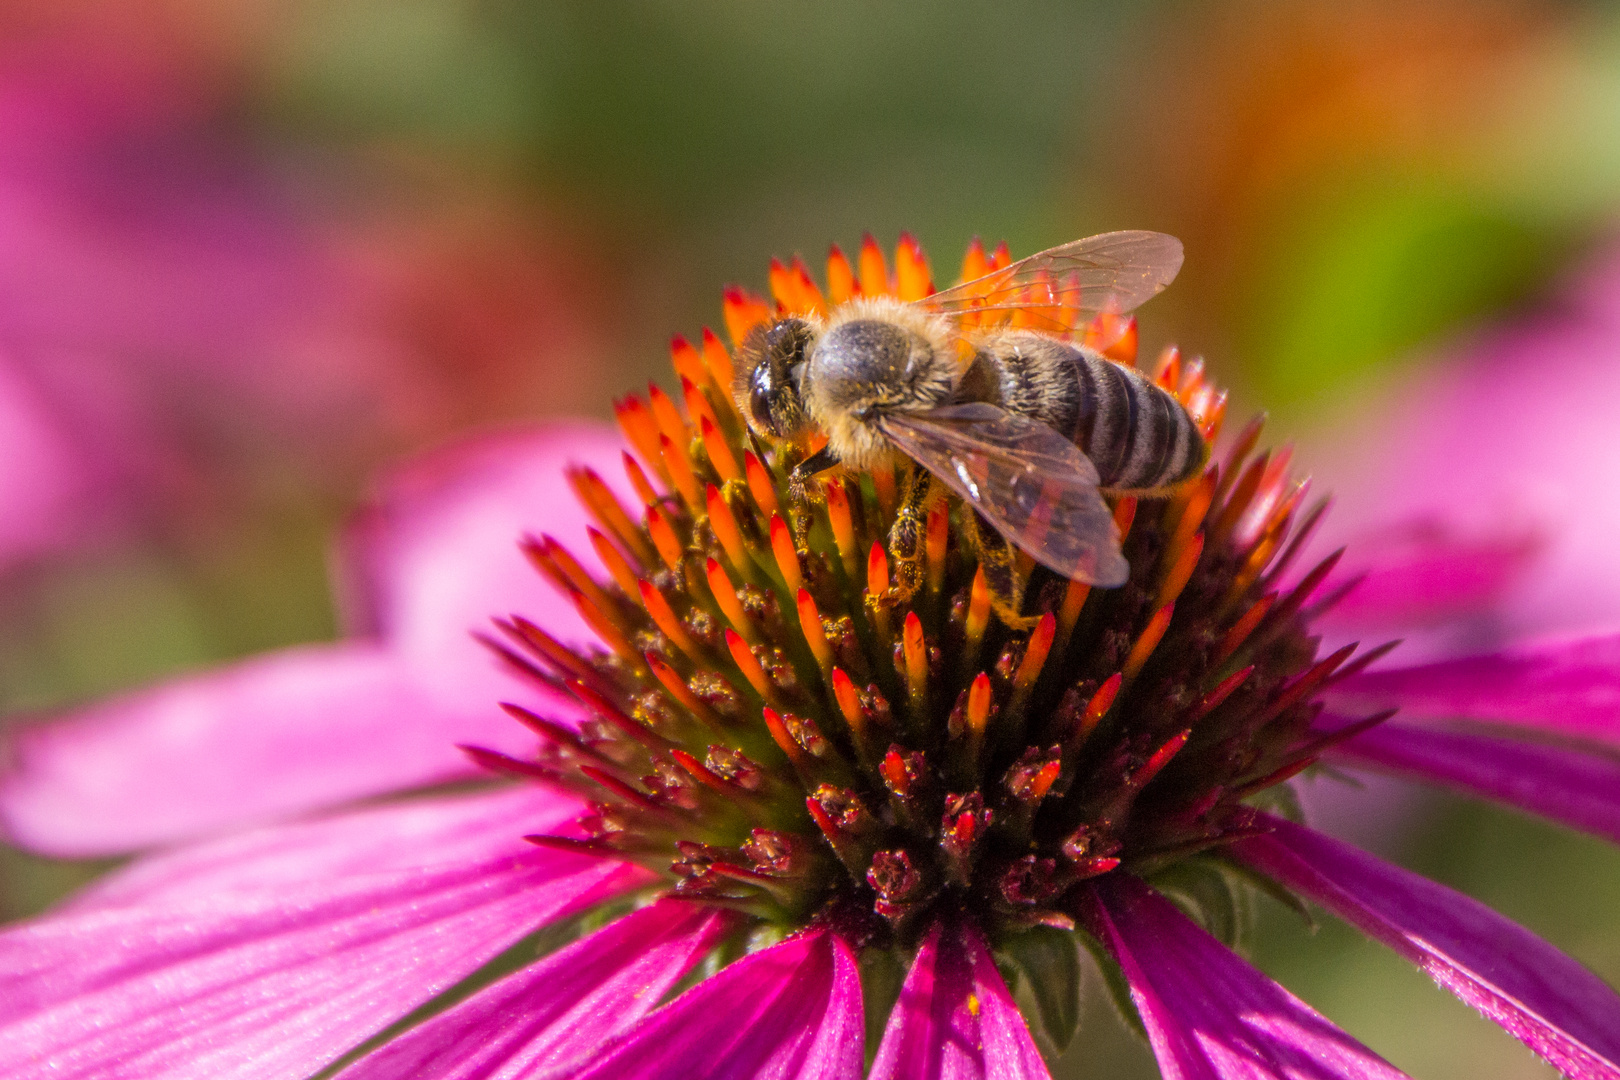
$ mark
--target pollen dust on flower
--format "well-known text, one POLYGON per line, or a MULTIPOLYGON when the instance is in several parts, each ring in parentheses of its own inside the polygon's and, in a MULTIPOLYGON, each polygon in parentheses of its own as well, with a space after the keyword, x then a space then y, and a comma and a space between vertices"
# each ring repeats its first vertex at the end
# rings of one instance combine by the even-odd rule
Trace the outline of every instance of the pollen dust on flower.
MULTIPOLYGON (((1315 597, 1335 558, 1291 579, 1287 572, 1322 509, 1303 509, 1307 483, 1290 478, 1287 453, 1258 452, 1260 421, 1245 427, 1200 478, 1169 499, 1114 502, 1132 576, 1120 589, 1095 589, 1037 570, 1025 609, 1041 616, 1027 634, 1000 623, 956 508, 928 522, 924 585, 907 604, 885 605, 894 477, 834 475, 807 505, 789 499, 787 473, 812 447, 772 450, 751 439, 730 395, 731 356, 707 329, 700 348, 677 337, 672 351, 681 393, 628 397, 615 406, 630 447, 626 479, 646 505, 626 508, 597 474, 580 468, 569 479, 596 524, 590 540, 608 575, 599 582, 550 537, 527 544, 527 555, 596 632, 603 646, 579 653, 519 616, 501 622, 506 660, 533 678, 574 695, 589 719, 573 727, 509 708, 542 737, 540 752, 523 761, 477 750, 483 765, 576 790, 590 805, 576 838, 533 836, 535 843, 633 860, 661 873, 677 895, 738 910, 783 930, 826 919, 867 945, 912 947, 937 913, 964 912, 993 939, 1038 924, 1072 929, 1078 884, 1121 867, 1150 874, 1252 832, 1250 800, 1313 763, 1330 738, 1312 733, 1313 696, 1350 658, 1347 649, 1319 661, 1307 622, 1330 598, 1315 597)), ((870 237, 853 264, 834 248, 827 280, 832 303, 863 293, 925 296, 933 280, 921 248, 904 238, 892 272, 870 237)), ((724 292, 724 321, 733 343, 776 315, 822 309, 828 301, 801 262, 772 265, 773 303, 735 287, 724 292)), ((1226 397, 1172 348, 1152 370, 1213 440, 1222 425, 1226 397)), ((1135 321, 1101 317, 1075 334, 1123 364, 1135 363, 1135 321)), ((1005 245, 989 256, 976 242, 963 266, 966 277, 1008 264, 1005 245)))

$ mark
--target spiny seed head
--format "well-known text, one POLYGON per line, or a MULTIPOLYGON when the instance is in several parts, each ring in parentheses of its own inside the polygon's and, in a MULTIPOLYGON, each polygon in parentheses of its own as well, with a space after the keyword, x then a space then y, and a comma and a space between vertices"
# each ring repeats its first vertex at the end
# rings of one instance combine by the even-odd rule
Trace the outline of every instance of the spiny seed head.
MULTIPOLYGON (((544 742, 531 760, 473 751, 484 766, 574 789, 587 801, 582 840, 536 839, 543 844, 612 854, 663 874, 676 892, 790 928, 825 917, 870 943, 909 945, 944 908, 967 911, 993 936, 1040 924, 1073 927, 1077 885, 1122 866, 1147 873, 1250 832, 1249 800, 1310 764, 1324 745, 1311 731, 1314 693, 1350 655, 1346 650, 1320 661, 1307 627, 1313 597, 1334 559, 1290 582, 1283 574, 1319 513, 1301 514, 1306 485, 1291 478, 1287 454, 1257 452, 1260 422, 1251 423, 1201 477, 1167 498, 1113 503, 1131 576, 1119 589, 1094 589, 1036 569, 1026 594, 1033 630, 1014 630, 995 617, 960 506, 940 508, 927 524, 923 584, 907 602, 893 601, 886 542, 896 503, 893 474, 836 475, 803 502, 790 498, 787 472, 816 445, 760 446, 730 396, 731 357, 708 330, 701 350, 678 338, 672 350, 682 392, 627 398, 615 408, 635 457, 625 454, 626 481, 645 505, 628 507, 589 469, 569 476, 596 525, 590 540, 607 573, 598 581, 550 536, 528 542, 525 553, 596 631, 601 647, 572 651, 520 617, 500 623, 503 654, 521 671, 574 695, 588 720, 569 726, 511 708, 544 742)), ((771 318, 842 302, 859 290, 927 294, 928 266, 914 245, 903 250, 895 282, 863 247, 858 269, 834 267, 825 299, 801 264, 772 269, 776 306, 736 288, 725 293, 725 321, 734 343, 771 318)), ((1154 372, 1213 440, 1224 416, 1224 395, 1170 349, 1154 372)), ((1135 334, 1104 317, 1076 335, 1106 344, 1116 362, 1133 363, 1135 334)))

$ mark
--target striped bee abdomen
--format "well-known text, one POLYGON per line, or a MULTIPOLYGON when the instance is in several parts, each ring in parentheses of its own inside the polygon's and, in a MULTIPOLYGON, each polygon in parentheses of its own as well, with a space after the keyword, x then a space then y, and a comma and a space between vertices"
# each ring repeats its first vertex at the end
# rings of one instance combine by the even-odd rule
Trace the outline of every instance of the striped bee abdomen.
POLYGON ((980 359, 964 379, 961 390, 968 400, 991 400, 1016 413, 1037 419, 1072 439, 1096 466, 1102 488, 1127 493, 1155 493, 1188 480, 1200 472, 1206 457, 1205 441, 1181 403, 1140 372, 1109 361, 1097 353, 1047 335, 1029 331, 1007 331, 986 341, 980 359))
POLYGON ((1112 362, 1094 354, 1076 349, 1071 369, 1076 380, 1076 414, 1071 436, 1096 466, 1103 488, 1125 492, 1150 492, 1174 486, 1194 476, 1202 468, 1206 455, 1203 439, 1194 422, 1177 399, 1136 370, 1112 362))

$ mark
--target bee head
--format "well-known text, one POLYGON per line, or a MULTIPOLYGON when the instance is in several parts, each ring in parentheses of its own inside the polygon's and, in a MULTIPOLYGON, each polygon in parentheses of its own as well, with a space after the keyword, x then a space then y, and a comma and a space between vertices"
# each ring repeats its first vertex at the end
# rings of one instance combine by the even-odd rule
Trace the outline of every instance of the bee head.
POLYGON ((780 439, 794 436, 806 426, 807 421, 800 390, 800 382, 814 333, 810 324, 799 318, 787 318, 752 333, 739 351, 743 362, 738 368, 744 380, 737 395, 753 428, 759 433, 780 439))

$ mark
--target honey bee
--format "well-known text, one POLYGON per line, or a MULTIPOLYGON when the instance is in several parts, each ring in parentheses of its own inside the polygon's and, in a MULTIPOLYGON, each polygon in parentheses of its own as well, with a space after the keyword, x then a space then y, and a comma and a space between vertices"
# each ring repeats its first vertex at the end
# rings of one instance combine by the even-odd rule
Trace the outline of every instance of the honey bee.
POLYGON ((1130 572, 1105 495, 1166 495, 1200 474, 1209 450, 1194 420, 1175 397, 1142 374, 1068 338, 1074 328, 1059 317, 1128 313, 1170 284, 1184 260, 1181 242, 1163 233, 1124 231, 1093 236, 1045 251, 910 304, 886 297, 855 297, 823 316, 793 316, 756 330, 739 351, 737 399, 755 434, 769 442, 801 441, 814 432, 825 434, 826 446, 794 467, 790 483, 800 499, 811 476, 838 465, 858 473, 880 467, 906 467, 906 488, 888 543, 897 566, 895 598, 907 597, 920 583, 922 538, 928 510, 947 488, 976 512, 968 516, 996 608, 1003 618, 1020 625, 1022 586, 1008 542, 1061 575, 1107 588, 1123 585, 1130 572), (1017 310, 1031 328, 982 325, 1017 310))

